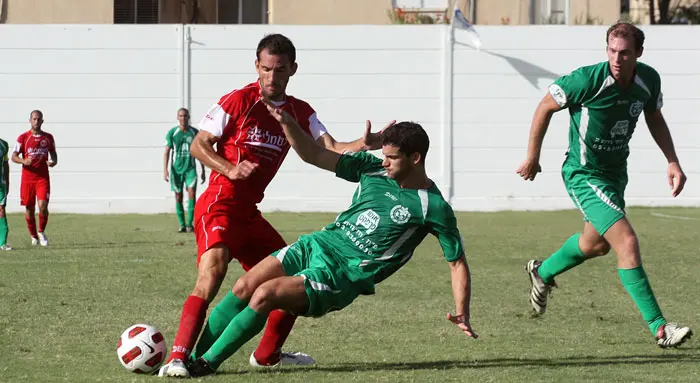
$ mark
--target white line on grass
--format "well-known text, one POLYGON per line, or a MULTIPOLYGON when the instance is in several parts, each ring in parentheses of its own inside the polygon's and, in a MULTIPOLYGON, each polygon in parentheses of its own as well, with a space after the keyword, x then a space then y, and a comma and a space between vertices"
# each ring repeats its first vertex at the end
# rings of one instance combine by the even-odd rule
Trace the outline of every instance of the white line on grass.
POLYGON ((657 217, 674 219, 681 220, 699 220, 698 218, 682 216, 670 215, 665 214, 661 213, 657 213, 651 212, 650 214, 657 217))

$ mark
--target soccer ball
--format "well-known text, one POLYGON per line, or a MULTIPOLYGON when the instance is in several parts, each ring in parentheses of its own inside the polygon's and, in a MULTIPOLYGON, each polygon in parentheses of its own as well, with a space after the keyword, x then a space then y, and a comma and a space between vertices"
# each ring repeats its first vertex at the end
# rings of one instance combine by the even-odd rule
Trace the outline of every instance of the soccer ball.
POLYGON ((164 337, 158 329, 152 326, 145 324, 135 324, 124 331, 121 335, 117 345, 117 353, 120 363, 128 370, 137 373, 150 373, 159 368, 165 357, 167 347, 164 337))

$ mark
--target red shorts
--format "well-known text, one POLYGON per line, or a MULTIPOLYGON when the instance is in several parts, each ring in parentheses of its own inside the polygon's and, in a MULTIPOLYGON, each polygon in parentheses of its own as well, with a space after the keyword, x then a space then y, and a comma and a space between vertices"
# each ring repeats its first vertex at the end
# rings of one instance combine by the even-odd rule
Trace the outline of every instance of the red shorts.
POLYGON ((35 200, 44 201, 49 201, 50 189, 50 183, 49 179, 38 179, 36 180, 27 181, 21 180, 20 200, 22 206, 31 207, 35 206, 35 200))
POLYGON ((237 204, 233 201, 232 192, 217 188, 208 188, 197 200, 195 208, 194 226, 197 245, 197 264, 199 264, 202 254, 217 244, 224 244, 229 252, 229 263, 233 258, 237 259, 245 271, 249 270, 260 261, 274 252, 286 246, 286 243, 279 233, 263 217, 259 210, 254 206, 237 204))

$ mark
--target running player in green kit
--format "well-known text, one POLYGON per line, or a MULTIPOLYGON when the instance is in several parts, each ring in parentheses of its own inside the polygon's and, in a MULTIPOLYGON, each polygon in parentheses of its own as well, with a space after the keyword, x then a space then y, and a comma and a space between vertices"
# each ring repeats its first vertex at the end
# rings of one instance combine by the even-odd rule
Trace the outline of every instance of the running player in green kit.
MULTIPOLYGON (((166 136, 164 160, 164 178, 166 182, 170 182, 171 190, 175 193, 177 218, 180 226, 179 232, 193 232, 193 220, 196 197, 197 173, 195 159, 190 153, 190 144, 199 130, 189 125, 190 113, 186 108, 182 108, 178 110, 178 125, 169 130, 166 136), (183 206, 183 184, 188 191, 188 208, 186 221, 183 206)), ((205 172, 204 167, 201 163, 201 183, 205 182, 205 172)))
POLYGON ((0 140, 0 251, 5 250, 13 250, 7 243, 7 237, 9 231, 7 221, 5 208, 6 206, 7 196, 9 189, 9 146, 7 142, 1 139, 0 140))
POLYGON ((638 239, 625 213, 624 191, 627 184, 627 160, 629 153, 629 141, 636 126, 639 116, 643 114, 652 136, 668 161, 668 181, 675 198, 682 190, 687 178, 680 166, 669 130, 661 111, 663 102, 659 74, 652 67, 637 61, 643 51, 644 33, 632 24, 618 23, 609 28, 606 35, 608 61, 580 68, 554 82, 536 110, 530 134, 527 158, 516 172, 526 180, 533 180, 540 169, 539 160, 543 139, 553 113, 568 107, 570 116, 569 147, 562 169, 562 175, 567 192, 584 215, 584 229, 567 240, 561 248, 544 261, 530 260, 525 267, 531 284, 530 303, 537 314, 545 313, 549 293, 555 284, 554 277, 594 257, 605 255, 612 248, 617 256, 618 273, 623 285, 637 306, 659 346, 664 348, 678 346, 692 335, 690 328, 667 322, 662 314, 642 265, 638 239))
POLYGON ((320 317, 348 306, 360 295, 375 294, 375 285, 392 275, 412 257, 416 248, 429 233, 436 236, 450 266, 456 311, 446 317, 468 336, 477 337, 470 324, 470 274, 454 212, 425 172, 425 159, 429 145, 428 136, 419 124, 404 122, 386 128, 382 134, 383 160, 365 152, 340 154, 324 149, 302 130, 291 116, 268 102, 268 110, 279 121, 290 144, 304 161, 335 173, 339 177, 358 184, 350 206, 321 231, 301 236, 298 241, 275 252, 237 280, 233 288, 213 310, 187 369, 193 377, 211 374, 232 354, 263 329, 269 311, 280 309, 310 317, 320 317))

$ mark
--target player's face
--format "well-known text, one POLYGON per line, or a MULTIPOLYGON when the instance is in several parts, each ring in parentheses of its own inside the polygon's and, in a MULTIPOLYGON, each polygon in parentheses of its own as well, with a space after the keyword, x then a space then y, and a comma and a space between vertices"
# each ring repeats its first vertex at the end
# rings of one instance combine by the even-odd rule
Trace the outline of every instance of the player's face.
POLYGON ((615 79, 627 79, 631 77, 636 67, 637 58, 641 56, 641 50, 637 52, 633 37, 626 38, 610 36, 608 40, 607 54, 610 70, 615 79))
POLYGON ((32 129, 36 130, 40 129, 43 123, 43 119, 41 117, 38 113, 32 113, 29 120, 31 125, 32 129))
POLYGON ((179 111, 178 114, 178 121, 181 127, 182 126, 188 126, 189 124, 190 117, 188 113, 184 111, 179 111))
POLYGON ((410 156, 400 152, 399 147, 391 145, 384 145, 382 149, 384 157, 382 165, 387 172, 388 177, 399 182, 405 179, 412 171, 415 165, 415 156, 410 156))
POLYGON ((273 100, 280 100, 284 97, 289 79, 296 72, 297 64, 290 62, 288 55, 278 55, 270 54, 267 49, 263 49, 260 53, 260 58, 255 63, 263 95, 264 96, 273 100))

